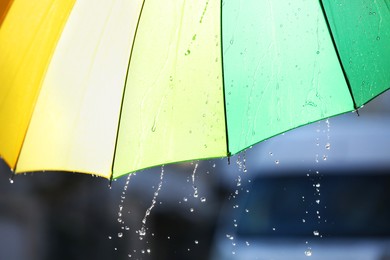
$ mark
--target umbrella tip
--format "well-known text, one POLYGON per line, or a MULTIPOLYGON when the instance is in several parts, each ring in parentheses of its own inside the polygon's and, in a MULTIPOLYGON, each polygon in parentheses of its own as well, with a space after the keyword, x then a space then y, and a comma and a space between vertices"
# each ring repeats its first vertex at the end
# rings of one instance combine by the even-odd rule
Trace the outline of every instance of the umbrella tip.
POLYGON ((359 116, 360 116, 358 108, 356 108, 355 111, 358 117, 359 116))

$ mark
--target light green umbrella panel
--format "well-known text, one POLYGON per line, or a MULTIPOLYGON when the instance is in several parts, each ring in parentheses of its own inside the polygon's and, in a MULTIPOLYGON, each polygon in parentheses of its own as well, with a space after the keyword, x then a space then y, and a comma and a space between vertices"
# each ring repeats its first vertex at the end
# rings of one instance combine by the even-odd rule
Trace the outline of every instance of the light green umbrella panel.
POLYGON ((153 0, 97 0, 92 3, 87 1, 45 0, 33 6, 26 0, 9 0, 0 4, 0 123, 0 155, 16 173, 46 170, 77 171, 112 178, 154 166, 184 161, 230 156, 266 139, 306 124, 357 109, 390 87, 390 2, 386 0, 326 0, 320 1, 204 0, 196 1, 174 0, 161 1, 153 0))

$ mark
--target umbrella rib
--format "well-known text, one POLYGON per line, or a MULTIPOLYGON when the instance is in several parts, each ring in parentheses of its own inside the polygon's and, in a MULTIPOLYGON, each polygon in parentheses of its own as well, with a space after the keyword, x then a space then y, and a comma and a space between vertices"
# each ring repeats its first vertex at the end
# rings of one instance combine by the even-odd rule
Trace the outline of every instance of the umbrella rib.
POLYGON ((144 7, 145 1, 146 0, 143 0, 142 3, 136 26, 134 33, 134 36, 129 55, 129 61, 127 67, 126 75, 125 77, 125 81, 120 107, 120 108, 117 131, 115 143, 112 166, 109 184, 110 188, 113 180, 114 166, 116 156, 116 152, 118 143, 119 135, 120 124, 121 120, 123 107, 126 90, 126 85, 129 74, 130 65, 133 52, 137 34, 140 22, 144 7))
POLYGON ((224 67, 223 48, 223 1, 220 1, 220 32, 221 60, 221 67, 222 85, 223 99, 225 124, 226 147, 226 149, 228 160, 229 165, 230 163, 230 159, 231 153, 229 149, 229 142, 228 129, 226 99, 225 90, 225 86, 224 67))
POLYGON ((354 108, 357 113, 357 111, 358 107, 355 100, 350 82, 344 67, 342 61, 340 54, 338 50, 336 42, 331 28, 328 18, 326 14, 325 8, 322 0, 319 0, 319 1, 324 18, 325 19, 328 31, 331 37, 332 43, 334 47, 338 60, 342 70, 343 75, 345 79, 350 94, 352 99, 354 108))

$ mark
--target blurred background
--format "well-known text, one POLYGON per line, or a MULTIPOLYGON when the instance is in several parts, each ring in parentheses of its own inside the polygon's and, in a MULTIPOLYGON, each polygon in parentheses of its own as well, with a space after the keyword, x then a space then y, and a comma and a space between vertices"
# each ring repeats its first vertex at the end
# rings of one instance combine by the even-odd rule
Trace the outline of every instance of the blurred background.
POLYGON ((11 180, 11 172, 4 162, 0 161, 0 259, 201 259, 319 259, 390 259, 390 103, 390 93, 385 93, 359 110, 359 116, 355 113, 350 113, 304 126, 263 142, 230 159, 230 165, 226 158, 158 167, 121 178, 113 182, 110 189, 108 180, 87 175, 56 172, 46 172, 14 176, 11 180))

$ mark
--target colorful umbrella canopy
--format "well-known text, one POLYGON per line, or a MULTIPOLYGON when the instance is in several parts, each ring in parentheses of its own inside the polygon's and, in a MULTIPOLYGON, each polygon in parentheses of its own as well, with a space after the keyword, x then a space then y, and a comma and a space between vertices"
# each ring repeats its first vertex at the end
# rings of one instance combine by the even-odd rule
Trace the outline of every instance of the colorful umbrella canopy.
POLYGON ((270 137, 308 123, 357 109, 390 87, 390 1, 386 0, 259 1, 207 0, 194 1, 174 0, 163 1, 151 0, 101 0, 87 1, 65 0, 1 0, 0 5, 0 154, 15 173, 31 171, 50 170, 76 171, 114 178, 148 167, 182 161, 230 156, 270 137))

